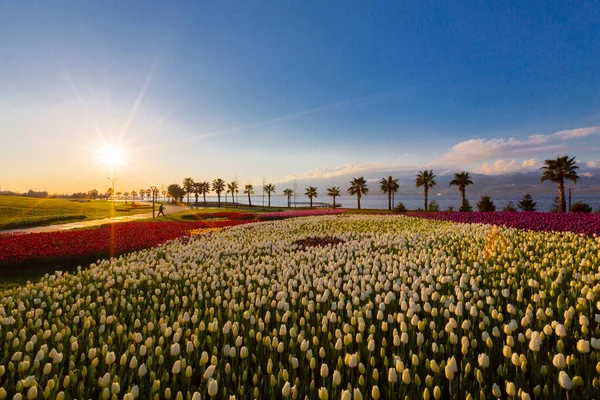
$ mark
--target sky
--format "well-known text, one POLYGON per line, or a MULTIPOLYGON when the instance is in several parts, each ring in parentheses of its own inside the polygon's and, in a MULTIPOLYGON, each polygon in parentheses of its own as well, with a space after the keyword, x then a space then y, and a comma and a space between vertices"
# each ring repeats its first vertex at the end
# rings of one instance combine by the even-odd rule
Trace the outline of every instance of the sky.
POLYGON ((600 9, 595 1, 548 2, 544 1, 379 1, 375 2, 353 1, 59 1, 0 1, 0 190, 42 190, 61 193, 109 188, 108 178, 118 177, 117 185, 126 190, 179 183, 188 176, 199 182, 218 178, 259 185, 263 182, 318 181, 325 178, 432 169, 440 174, 464 170, 490 175, 539 169, 541 161, 564 154, 575 155, 582 169, 600 167, 600 9), (105 145, 120 148, 124 153, 123 163, 111 166, 98 157, 105 145))

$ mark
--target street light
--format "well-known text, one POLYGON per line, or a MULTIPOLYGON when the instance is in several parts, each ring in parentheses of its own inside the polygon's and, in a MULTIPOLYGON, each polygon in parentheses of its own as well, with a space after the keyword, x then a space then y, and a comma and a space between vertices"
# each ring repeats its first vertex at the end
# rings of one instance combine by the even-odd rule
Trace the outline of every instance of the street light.
POLYGON ((106 179, 113 181, 112 182, 112 198, 113 206, 114 208, 115 195, 115 191, 114 187, 115 185, 115 181, 119 179, 120 178, 110 178, 110 177, 106 179))
POLYGON ((153 218, 155 218, 155 199, 157 192, 157 186, 150 186, 150 187, 152 194, 152 202, 153 218))

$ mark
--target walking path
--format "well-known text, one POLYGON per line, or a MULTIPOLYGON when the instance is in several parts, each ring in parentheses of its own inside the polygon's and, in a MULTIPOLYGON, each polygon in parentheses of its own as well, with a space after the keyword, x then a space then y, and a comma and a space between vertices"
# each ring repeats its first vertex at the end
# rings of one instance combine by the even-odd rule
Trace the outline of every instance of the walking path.
MULTIPOLYGON (((117 217, 86 221, 81 221, 70 223, 44 226, 38 227, 0 231, 0 234, 19 233, 29 233, 52 232, 92 227, 109 223, 119 223, 152 218, 152 213, 145 213, 128 216, 121 216, 117 217)), ((167 205, 165 209, 165 215, 183 211, 189 208, 183 206, 171 205, 167 205)), ((158 214, 158 206, 156 209, 156 214, 158 214)))

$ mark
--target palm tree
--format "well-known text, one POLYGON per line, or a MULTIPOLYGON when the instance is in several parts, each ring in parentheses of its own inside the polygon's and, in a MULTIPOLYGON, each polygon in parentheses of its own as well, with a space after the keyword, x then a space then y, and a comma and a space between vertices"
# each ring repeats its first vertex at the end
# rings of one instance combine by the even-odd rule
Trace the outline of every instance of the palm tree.
POLYGON ((132 199, 132 203, 136 200, 137 194, 137 193, 135 190, 131 192, 132 199))
POLYGON ((222 178, 218 178, 212 181, 212 189, 217 193, 218 199, 218 205, 220 208, 220 200, 221 194, 225 189, 225 182, 222 178))
POLYGON ((190 194, 194 192, 194 182, 192 178, 185 178, 183 181, 183 187, 186 192, 187 196, 187 202, 189 206, 190 200, 190 194))
POLYGON ((152 193, 151 189, 146 189, 145 191, 148 201, 150 200, 150 197, 152 193))
POLYGON ((467 206, 466 195, 466 187, 472 185, 473 183, 468 172, 462 171, 459 173, 455 173, 454 178, 450 183, 450 186, 458 186, 460 192, 462 197, 462 210, 466 210, 467 206))
POLYGON ((435 175, 432 170, 419 171, 416 177, 415 183, 417 188, 422 186, 424 189, 424 210, 428 212, 428 192, 430 188, 436 186, 435 175))
MULTIPOLYGON (((270 183, 263 187, 263 191, 268 194, 268 205, 270 208, 270 203, 271 193, 275 193, 275 186, 270 183)), ((263 206, 264 204, 264 200, 263 201, 263 206)), ((264 199, 264 197, 262 198, 264 199)))
POLYGON ((335 210, 336 204, 336 197, 340 196, 340 189, 341 188, 333 186, 335 187, 328 188, 327 191, 328 196, 332 196, 333 198, 333 207, 335 210))
POLYGON ((202 187, 203 183, 201 182, 194 182, 193 185, 193 192, 195 196, 195 204, 197 208, 198 206, 198 198, 202 190, 202 187))
POLYGON ((125 204, 127 201, 129 196, 129 192, 124 192, 125 200, 125 204))
POLYGON ((360 202, 362 195, 367 195, 368 191, 367 184, 363 176, 358 178, 354 178, 350 181, 351 185, 348 190, 349 194, 357 196, 358 207, 359 211, 361 208, 361 204, 360 202))
POLYGON ((579 177, 576 171, 580 167, 576 166, 575 157, 570 158, 566 155, 561 157, 559 156, 554 160, 545 160, 542 168, 544 171, 540 181, 543 182, 548 180, 557 183, 558 189, 558 194, 560 206, 560 212, 566 212, 566 205, 564 189, 565 180, 570 180, 577 184, 579 177))
POLYGON ((383 178, 380 182, 381 187, 381 191, 388 194, 388 210, 392 211, 392 194, 398 191, 399 187, 398 180, 400 179, 393 179, 392 176, 388 176, 388 178, 383 178))
POLYGON ((245 188, 244 193, 245 193, 249 196, 248 197, 249 206, 252 206, 251 201, 251 195, 254 194, 253 187, 253 185, 252 184, 248 184, 244 186, 246 187, 245 188))
POLYGON ((399 190, 399 186, 398 182, 393 181, 391 188, 392 196, 392 208, 396 207, 395 206, 395 193, 399 190))
POLYGON ((235 198, 234 194, 237 192, 239 192, 238 188, 239 186, 238 182, 235 180, 228 184, 227 185, 227 186, 232 195, 232 202, 234 205, 236 201, 235 198))
POLYGON ((317 196, 317 188, 315 187, 310 186, 309 188, 306 188, 305 196, 306 194, 309 198, 310 202, 310 208, 312 208, 313 204, 313 198, 316 198, 317 196))
POLYGON ((211 188, 210 187, 210 183, 206 181, 202 182, 201 183, 201 192, 203 196, 204 204, 205 208, 206 206, 206 194, 210 192, 211 188))
POLYGON ((122 196, 122 192, 118 191, 120 192, 116 192, 116 196, 119 201, 120 199, 121 194, 122 196))
POLYGON ((293 190, 288 188, 283 191, 283 194, 287 196, 288 206, 289 209, 291 205, 291 197, 293 194, 293 190))
POLYGON ((169 192, 165 189, 162 190, 163 199, 166 201, 168 193, 169 192))
POLYGON ((144 200, 144 196, 146 191, 145 189, 140 189, 139 194, 142 202, 144 200))

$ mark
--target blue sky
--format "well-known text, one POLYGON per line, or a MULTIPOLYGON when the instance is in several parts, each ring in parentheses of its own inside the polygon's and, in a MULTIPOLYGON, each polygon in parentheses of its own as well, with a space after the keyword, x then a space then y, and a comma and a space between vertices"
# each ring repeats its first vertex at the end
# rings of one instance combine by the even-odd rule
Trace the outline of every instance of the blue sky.
POLYGON ((8 1, 0 3, 0 131, 2 135, 0 182, 3 189, 24 190, 75 191, 108 187, 106 177, 117 174, 124 188, 179 182, 188 175, 197 180, 238 178, 242 183, 281 182, 296 178, 309 180, 379 171, 383 173, 433 168, 440 173, 464 169, 489 174, 537 169, 541 160, 565 153, 576 156, 583 166, 600 166, 600 83, 600 9, 595 2, 445 2, 200 1, 178 2, 129 1, 33 2, 8 1), (97 149, 110 142, 126 150, 126 163, 112 171, 97 161, 97 149))

